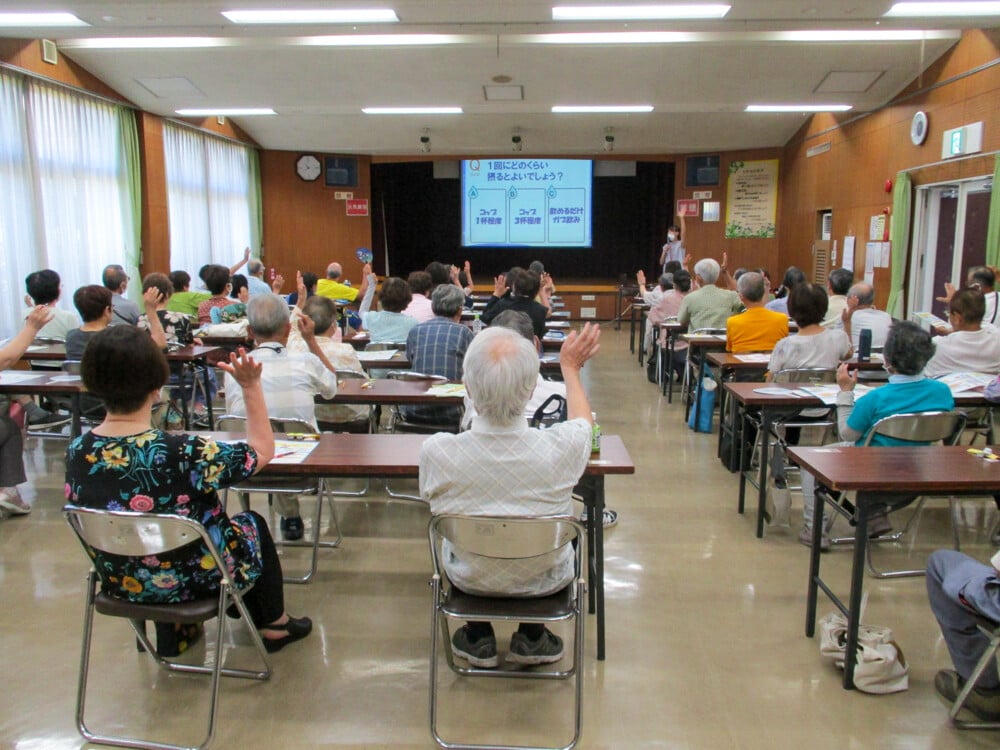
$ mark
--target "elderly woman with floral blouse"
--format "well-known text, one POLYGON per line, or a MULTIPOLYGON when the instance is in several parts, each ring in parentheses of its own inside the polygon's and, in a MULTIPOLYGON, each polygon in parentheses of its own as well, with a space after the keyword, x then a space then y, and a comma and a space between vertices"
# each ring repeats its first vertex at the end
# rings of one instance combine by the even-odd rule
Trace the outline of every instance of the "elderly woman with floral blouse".
MULTIPOLYGON (((281 565, 264 518, 252 511, 228 517, 219 501, 217 489, 245 480, 266 465, 273 457, 274 443, 260 382, 260 366, 242 352, 221 365, 243 390, 247 414, 247 441, 221 443, 201 435, 168 433, 151 428, 151 409, 168 377, 167 360, 147 333, 130 326, 114 326, 96 334, 88 344, 80 368, 85 387, 105 402, 107 414, 102 424, 71 442, 66 459, 66 500, 81 507, 182 515, 195 518, 206 527, 240 588, 245 591, 244 601, 268 651, 273 652, 310 634, 312 623, 307 617, 291 618, 284 608, 281 565)), ((94 553, 94 562, 106 594, 147 603, 170 603, 214 595, 221 577, 199 541, 154 559, 94 553)))

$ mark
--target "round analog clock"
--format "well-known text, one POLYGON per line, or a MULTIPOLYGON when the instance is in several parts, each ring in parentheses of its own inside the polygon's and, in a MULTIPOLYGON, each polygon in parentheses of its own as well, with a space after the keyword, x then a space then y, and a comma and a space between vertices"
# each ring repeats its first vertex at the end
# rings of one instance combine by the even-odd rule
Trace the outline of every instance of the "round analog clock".
POLYGON ((299 157, 296 163, 296 172, 302 180, 312 182, 320 177, 322 170, 322 166, 320 161, 315 155, 307 154, 299 157))

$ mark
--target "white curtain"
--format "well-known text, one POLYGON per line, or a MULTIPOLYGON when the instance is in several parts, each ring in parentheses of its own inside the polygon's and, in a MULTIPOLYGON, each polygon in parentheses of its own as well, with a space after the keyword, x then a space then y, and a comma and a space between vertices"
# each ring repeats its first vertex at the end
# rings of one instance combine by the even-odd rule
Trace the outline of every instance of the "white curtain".
MULTIPOLYGON (((35 270, 51 268, 61 274, 63 293, 59 306, 72 311, 72 293, 82 285, 99 283, 103 266, 119 262, 134 279, 138 274, 131 196, 128 186, 128 167, 122 143, 119 119, 124 108, 0 69, 0 336, 7 337, 19 331, 24 312, 24 276, 35 270)), ((129 292, 142 291, 136 283, 129 292)))
MULTIPOLYGON (((170 270, 186 270, 196 279, 197 271, 206 263, 216 263, 230 267, 241 255, 247 245, 256 251, 259 243, 255 226, 257 186, 253 184, 250 165, 250 148, 169 122, 164 125, 164 139, 170 235, 170 270)), ((196 280, 192 286, 196 289, 199 285, 196 280)))

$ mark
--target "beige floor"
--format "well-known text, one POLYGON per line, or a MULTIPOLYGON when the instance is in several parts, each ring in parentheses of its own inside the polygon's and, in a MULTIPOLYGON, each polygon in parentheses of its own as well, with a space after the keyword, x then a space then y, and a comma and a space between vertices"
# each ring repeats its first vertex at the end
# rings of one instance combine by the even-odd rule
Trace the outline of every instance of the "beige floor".
MULTIPOLYGON (((819 658, 817 641, 803 637, 807 550, 795 541, 801 505, 796 499, 792 528, 755 539, 752 518, 736 514, 737 477, 724 472, 714 455, 715 436, 694 435, 681 425, 680 404, 667 405, 628 352, 628 335, 606 326, 600 355, 588 367, 589 389, 604 432, 622 434, 638 468, 635 476, 608 479, 608 502, 621 512, 621 522, 607 536, 608 659, 595 661, 593 617, 588 619, 583 748, 918 748, 997 747, 998 734, 952 730, 931 686, 934 672, 949 661, 927 603, 922 579, 866 584, 871 596, 867 620, 892 627, 911 665, 911 688, 905 693, 881 698, 841 690, 837 671, 819 658)), ((275 674, 270 684, 225 683, 215 747, 432 748, 427 719, 429 623, 425 508, 377 496, 337 503, 347 537, 341 549, 324 551, 315 583, 285 588, 289 610, 313 617, 315 635, 274 656, 275 674)), ((0 672, 6 679, 0 710, 0 748, 51 750, 81 746, 73 718, 86 562, 61 517, 63 443, 30 439, 26 452, 32 516, 0 522, 0 672)), ((103 620, 97 628, 91 714, 94 725, 151 731, 156 737, 195 740, 194 724, 202 718, 198 679, 157 674, 136 652, 125 626, 103 620)), ((506 680, 457 681, 445 673, 442 725, 468 741, 561 743, 566 735, 570 691, 565 683, 530 684, 506 680)), ((971 525, 962 532, 966 550, 984 559, 990 553, 984 529, 995 517, 981 502, 963 504, 971 525)), ((845 594, 850 553, 842 548, 824 557, 824 569, 845 594)), ((932 509, 920 520, 925 540, 946 544, 945 513, 932 509)), ((298 550, 284 558, 289 570, 303 561, 298 550)), ((922 546, 911 553, 918 562, 928 551, 922 546)))

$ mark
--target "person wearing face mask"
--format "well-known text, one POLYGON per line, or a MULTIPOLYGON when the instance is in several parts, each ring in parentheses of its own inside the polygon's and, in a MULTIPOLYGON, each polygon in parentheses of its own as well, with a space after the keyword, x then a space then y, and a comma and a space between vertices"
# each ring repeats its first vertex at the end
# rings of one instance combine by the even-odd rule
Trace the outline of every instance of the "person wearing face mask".
MULTIPOLYGON (((680 225, 672 225, 668 228, 667 241, 663 246, 660 258, 660 266, 664 268, 669 261, 676 261, 683 264, 685 259, 686 251, 683 243, 682 236, 686 234, 685 217, 682 212, 678 217, 680 225)), ((666 273, 665 267, 663 272, 666 273)))

